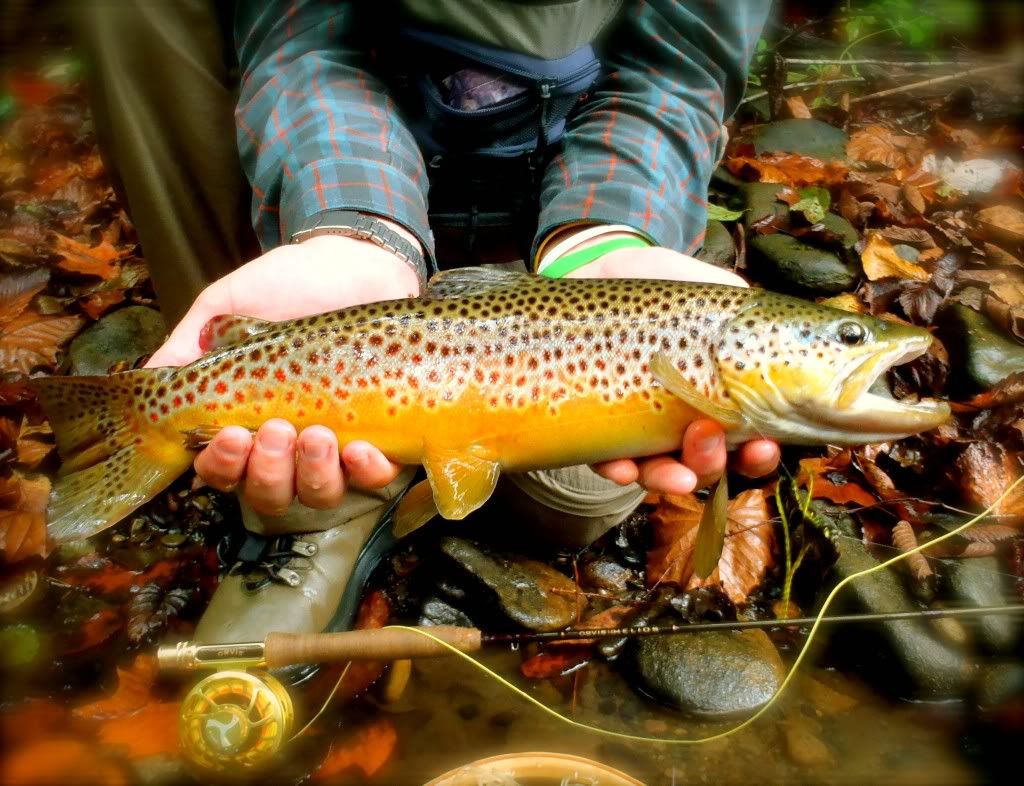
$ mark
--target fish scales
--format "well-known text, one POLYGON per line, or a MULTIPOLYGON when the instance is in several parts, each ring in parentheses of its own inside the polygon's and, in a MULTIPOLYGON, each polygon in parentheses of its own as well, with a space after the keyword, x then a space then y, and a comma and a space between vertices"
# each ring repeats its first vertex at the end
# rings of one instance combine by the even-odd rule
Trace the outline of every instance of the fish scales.
POLYGON ((431 282, 423 298, 370 304, 275 324, 239 317, 216 318, 204 329, 202 342, 213 350, 183 369, 143 369, 109 376, 36 380, 65 464, 50 501, 51 536, 58 540, 95 532, 121 518, 169 483, 192 462, 184 435, 237 424, 254 430, 271 417, 285 418, 299 428, 320 423, 335 430, 340 443, 366 439, 398 463, 424 465, 434 500, 443 516, 459 519, 488 499, 500 471, 523 471, 655 454, 677 449, 686 425, 703 414, 721 422, 731 445, 760 434, 795 444, 853 444, 894 438, 935 426, 948 416, 948 406, 935 401, 899 402, 874 396, 867 389, 888 367, 923 353, 932 339, 926 331, 754 289, 664 281, 624 280, 561 280, 483 269, 447 272, 431 282))
MULTIPOLYGON (((364 305, 331 314, 295 320, 206 357, 159 384, 148 385, 138 406, 140 414, 179 432, 197 426, 243 425, 254 428, 270 417, 282 417, 300 427, 321 422, 337 431, 341 443, 365 438, 400 463, 420 463, 424 440, 453 445, 485 444, 501 451, 503 468, 519 470, 546 466, 594 440, 593 419, 623 418, 623 428, 638 441, 660 436, 666 450, 679 441, 665 426, 694 414, 657 384, 649 369, 650 354, 657 349, 674 352, 679 370, 712 401, 728 397, 710 358, 721 323, 733 317, 749 296, 748 291, 680 284, 672 289, 621 281, 540 281, 453 299, 413 300, 364 305), (550 429, 558 429, 560 438, 544 451, 538 450, 550 429), (180 392, 194 387, 197 393, 191 404, 180 392)), ((590 460, 621 454, 623 435, 607 446, 590 460)))

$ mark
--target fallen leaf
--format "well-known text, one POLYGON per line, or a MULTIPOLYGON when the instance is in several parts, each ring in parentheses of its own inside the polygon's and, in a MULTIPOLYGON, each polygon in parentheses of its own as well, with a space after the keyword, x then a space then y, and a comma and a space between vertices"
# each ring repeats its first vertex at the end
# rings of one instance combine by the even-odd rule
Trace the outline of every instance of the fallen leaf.
POLYGON ((66 786, 126 786, 130 781, 122 766, 97 753, 95 743, 67 735, 36 739, 26 746, 7 754, 2 762, 2 778, 5 786, 52 786, 57 783, 66 786))
POLYGON ((802 459, 799 464, 800 469, 797 478, 797 483, 805 488, 811 488, 812 498, 825 498, 837 504, 853 504, 864 507, 876 506, 878 500, 864 488, 846 478, 845 474, 832 465, 831 458, 822 458, 802 459))
POLYGON ((8 509, 0 510, 0 552, 3 556, 3 562, 8 565, 35 556, 46 556, 48 552, 45 512, 49 491, 49 482, 44 478, 29 479, 17 473, 0 480, 0 499, 4 500, 8 509))
POLYGON ((75 717, 92 720, 103 720, 128 716, 137 713, 149 702, 152 688, 158 673, 157 663, 154 656, 144 653, 139 653, 128 668, 117 668, 117 687, 111 695, 76 708, 72 712, 75 717))
POLYGON ((134 714, 105 721, 99 726, 98 735, 101 742, 117 751, 131 760, 137 760, 159 755, 177 755, 179 751, 179 738, 178 729, 180 705, 176 702, 150 703, 134 714))
POLYGON ((46 267, 22 273, 10 273, 0 276, 0 330, 5 325, 11 322, 23 313, 34 296, 44 289, 49 279, 50 272, 46 267))
POLYGON ((741 156, 730 159, 727 163, 727 168, 736 176, 768 183, 780 183, 792 186, 824 186, 840 184, 845 178, 848 170, 844 164, 832 161, 826 162, 806 156, 794 154, 768 154, 757 158, 741 156))
POLYGON ((18 465, 30 470, 34 469, 41 463, 55 450, 55 444, 29 437, 19 439, 16 445, 18 465))
POLYGON ((119 261, 127 256, 127 252, 120 251, 105 238, 96 245, 91 247, 57 233, 54 252, 61 258, 57 265, 66 271, 98 276, 104 280, 116 279, 120 272, 119 261))
POLYGON ((843 293, 832 297, 823 299, 819 301, 821 305, 856 313, 864 313, 867 309, 857 296, 851 293, 843 293))
POLYGON ((996 505, 994 512, 1003 524, 1018 524, 1024 521, 1024 493, 1019 488, 1008 497, 998 502, 1006 490, 1020 475, 1019 463, 998 443, 981 441, 968 444, 956 459, 955 467, 959 476, 962 495, 966 504, 980 510, 996 505))
POLYGON ((706 586, 720 586, 733 603, 743 603, 751 591, 763 581, 766 571, 772 564, 773 528, 770 520, 765 492, 759 489, 744 491, 729 502, 725 543, 718 565, 708 578, 702 581, 694 575, 694 551, 703 504, 692 495, 664 497, 651 517, 654 527, 654 547, 647 555, 647 586, 670 583, 689 589, 706 586))
POLYGON ((105 642, 122 629, 123 622, 119 613, 112 609, 103 609, 92 616, 74 633, 70 644, 65 650, 65 654, 77 654, 92 649, 105 642))
POLYGON ((391 757, 397 744, 398 735, 393 723, 388 718, 380 718, 373 721, 358 731, 341 745, 332 749, 323 763, 313 776, 313 781, 322 781, 340 774, 351 768, 358 768, 366 778, 370 778, 382 768, 391 757))
POLYGON ((865 275, 871 281, 888 278, 907 279, 926 281, 930 278, 929 272, 920 266, 903 259, 894 249, 890 243, 877 233, 869 233, 868 242, 861 255, 861 259, 865 275))
POLYGON ((28 373, 40 368, 51 370, 56 362, 57 354, 63 344, 75 335, 84 323, 78 316, 46 317, 27 311, 0 329, 0 368, 28 373))
POLYGON ((568 671, 590 660, 592 654, 591 645, 577 642, 567 643, 563 645, 546 649, 533 655, 522 662, 520 666, 521 673, 527 678, 536 680, 549 679, 563 675, 568 671))
POLYGON ((81 308, 87 315, 93 319, 99 319, 109 308, 122 302, 125 298, 125 291, 120 289, 110 289, 96 292, 89 295, 80 301, 81 308))
POLYGON ((872 125, 854 132, 849 138, 846 149, 847 155, 854 160, 880 164, 891 169, 896 169, 906 166, 908 162, 907 157, 897 145, 894 133, 883 126, 872 125))
POLYGON ((995 238, 1008 239, 1018 243, 1024 241, 1024 212, 1009 206, 996 206, 978 211, 976 219, 986 233, 995 238))
POLYGON ((1002 380, 989 390, 971 399, 967 404, 978 409, 986 409, 1024 402, 1024 370, 1012 374, 1002 380))

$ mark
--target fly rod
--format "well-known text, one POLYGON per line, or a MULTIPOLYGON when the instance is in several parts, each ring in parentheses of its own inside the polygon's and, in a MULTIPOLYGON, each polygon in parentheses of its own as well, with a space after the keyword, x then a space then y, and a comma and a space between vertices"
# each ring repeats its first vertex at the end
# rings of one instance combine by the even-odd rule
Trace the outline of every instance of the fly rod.
MULTIPOLYGON (((186 641, 159 647, 157 655, 159 667, 167 671, 234 668, 277 668, 294 664, 362 660, 393 660, 447 655, 451 652, 442 644, 412 629, 384 628, 313 634, 270 633, 264 641, 229 644, 197 644, 186 641)), ((669 635, 715 631, 736 631, 815 624, 815 616, 784 619, 751 620, 590 629, 570 629, 561 631, 487 634, 476 628, 455 626, 426 626, 422 631, 462 652, 478 652, 484 645, 541 643, 556 641, 580 641, 636 636, 669 635)), ((943 618, 969 618, 993 615, 1024 615, 1024 604, 1005 605, 827 616, 821 619, 823 624, 883 622, 943 618)))

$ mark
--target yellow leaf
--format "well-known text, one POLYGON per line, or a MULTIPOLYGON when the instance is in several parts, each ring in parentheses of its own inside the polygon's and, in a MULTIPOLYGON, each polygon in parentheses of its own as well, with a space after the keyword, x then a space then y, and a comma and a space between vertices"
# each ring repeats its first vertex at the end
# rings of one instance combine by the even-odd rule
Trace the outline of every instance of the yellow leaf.
POLYGON ((903 259, 894 249, 891 244, 877 233, 871 233, 868 238, 868 243, 861 255, 861 259, 865 275, 871 281, 888 278, 907 279, 926 281, 930 279, 930 273, 918 265, 903 259))
POLYGON ((1024 212, 1008 206, 996 206, 979 211, 976 215, 976 219, 989 234, 997 237, 1002 236, 1019 242, 1024 240, 1024 212))

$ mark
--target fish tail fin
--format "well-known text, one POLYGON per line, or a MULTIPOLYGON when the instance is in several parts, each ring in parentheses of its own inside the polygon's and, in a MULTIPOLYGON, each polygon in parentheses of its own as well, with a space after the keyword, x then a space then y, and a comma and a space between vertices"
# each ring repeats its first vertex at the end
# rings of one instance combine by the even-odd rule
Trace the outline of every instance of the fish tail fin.
POLYGON ((191 464, 192 456, 182 440, 175 440, 137 411, 137 400, 152 393, 155 384, 174 372, 170 369, 143 369, 102 377, 51 377, 32 380, 55 435, 58 449, 65 463, 51 493, 47 512, 48 534, 55 543, 89 537, 115 524, 164 489, 191 464))

